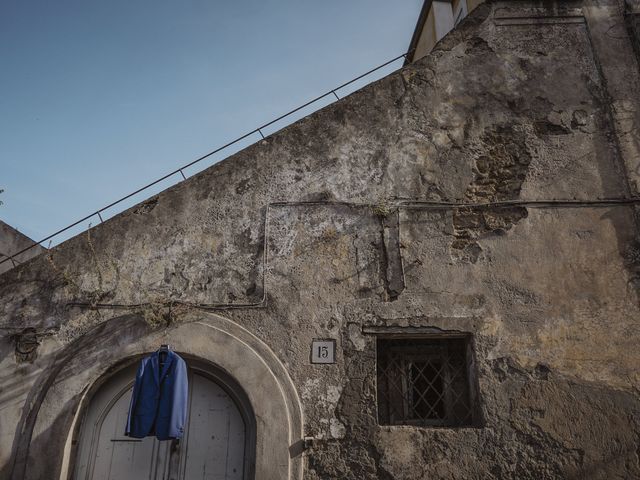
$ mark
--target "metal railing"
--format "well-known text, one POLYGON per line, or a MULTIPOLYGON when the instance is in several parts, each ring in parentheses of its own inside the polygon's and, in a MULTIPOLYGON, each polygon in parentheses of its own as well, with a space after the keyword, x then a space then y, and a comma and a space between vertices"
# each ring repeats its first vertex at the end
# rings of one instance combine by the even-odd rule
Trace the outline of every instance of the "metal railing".
POLYGON ((264 139, 265 136, 262 130, 274 124, 327 97, 334 96, 336 100, 340 100, 337 92, 342 89, 367 76, 403 58, 406 58, 412 51, 410 50, 397 56, 338 86, 292 110, 238 137, 222 146, 215 149, 176 169, 138 189, 101 208, 25 248, 1 260, 0 264, 10 261, 13 262, 16 257, 30 250, 38 245, 43 246, 44 243, 80 224, 96 216, 101 223, 104 221, 101 214, 107 210, 144 191, 173 176, 180 175, 182 180, 186 180, 184 170, 206 159, 219 152, 224 150, 257 133, 264 139))

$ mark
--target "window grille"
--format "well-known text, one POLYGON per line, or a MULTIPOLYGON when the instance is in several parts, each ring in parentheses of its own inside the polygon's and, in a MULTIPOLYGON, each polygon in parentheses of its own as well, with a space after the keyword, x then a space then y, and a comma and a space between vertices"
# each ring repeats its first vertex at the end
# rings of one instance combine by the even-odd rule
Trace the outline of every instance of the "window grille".
POLYGON ((470 371, 473 359, 471 348, 470 337, 449 338, 378 339, 377 346, 378 363, 377 364, 378 420, 383 425, 454 426, 468 426, 474 423, 474 401, 476 389, 472 387, 470 371))

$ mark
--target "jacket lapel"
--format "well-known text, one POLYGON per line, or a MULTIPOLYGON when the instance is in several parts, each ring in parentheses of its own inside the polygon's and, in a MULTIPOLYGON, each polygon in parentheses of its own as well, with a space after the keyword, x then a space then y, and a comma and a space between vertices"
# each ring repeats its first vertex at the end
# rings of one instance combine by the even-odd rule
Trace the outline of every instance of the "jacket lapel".
POLYGON ((159 382, 161 382, 164 378, 168 372, 171 365, 174 359, 174 355, 172 351, 167 351, 167 356, 165 360, 164 366, 160 375, 159 382))
POLYGON ((152 370, 155 381, 157 386, 161 385, 160 384, 160 374, 158 353, 156 351, 151 357, 152 370))

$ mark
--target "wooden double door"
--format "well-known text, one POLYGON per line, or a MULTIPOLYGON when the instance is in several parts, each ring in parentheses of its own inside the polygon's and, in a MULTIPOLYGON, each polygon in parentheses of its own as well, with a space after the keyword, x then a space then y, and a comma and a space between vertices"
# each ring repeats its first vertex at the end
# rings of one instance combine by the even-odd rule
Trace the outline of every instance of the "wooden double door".
POLYGON ((242 480, 252 478, 252 462, 251 423, 237 396, 226 385, 200 370, 189 367, 189 403, 188 418, 184 438, 179 441, 172 440, 160 441, 151 436, 140 440, 124 436, 130 399, 137 365, 121 371, 109 379, 93 396, 80 429, 79 444, 76 457, 74 479, 79 480, 242 480))

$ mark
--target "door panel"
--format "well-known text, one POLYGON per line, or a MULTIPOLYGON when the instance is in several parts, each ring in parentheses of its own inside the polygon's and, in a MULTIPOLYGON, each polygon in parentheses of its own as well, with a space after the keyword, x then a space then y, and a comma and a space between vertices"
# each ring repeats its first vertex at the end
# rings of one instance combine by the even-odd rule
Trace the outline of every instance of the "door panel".
POLYGON ((107 381, 94 396, 87 411, 81 430, 74 479, 82 480, 165 480, 178 478, 182 480, 245 480, 245 449, 246 431, 245 422, 235 402, 222 387, 203 374, 190 370, 189 375, 190 390, 188 420, 184 438, 178 443, 167 441, 158 441, 154 436, 139 440, 124 436, 129 405, 135 376, 136 365, 120 372, 107 381))
POLYGON ((193 375, 193 386, 190 401, 189 427, 186 436, 184 461, 184 469, 181 478, 185 480, 240 480, 244 478, 243 473, 245 438, 245 425, 236 405, 226 392, 216 384, 199 375, 193 375))
POLYGON ((93 474, 90 478, 97 480, 105 480, 123 478, 153 479, 154 467, 153 462, 155 455, 153 455, 158 446, 151 436, 142 440, 133 439, 123 435, 126 423, 130 397, 132 389, 130 388, 112 405, 102 422, 97 433, 97 444, 95 450, 95 458, 92 470, 93 474))

